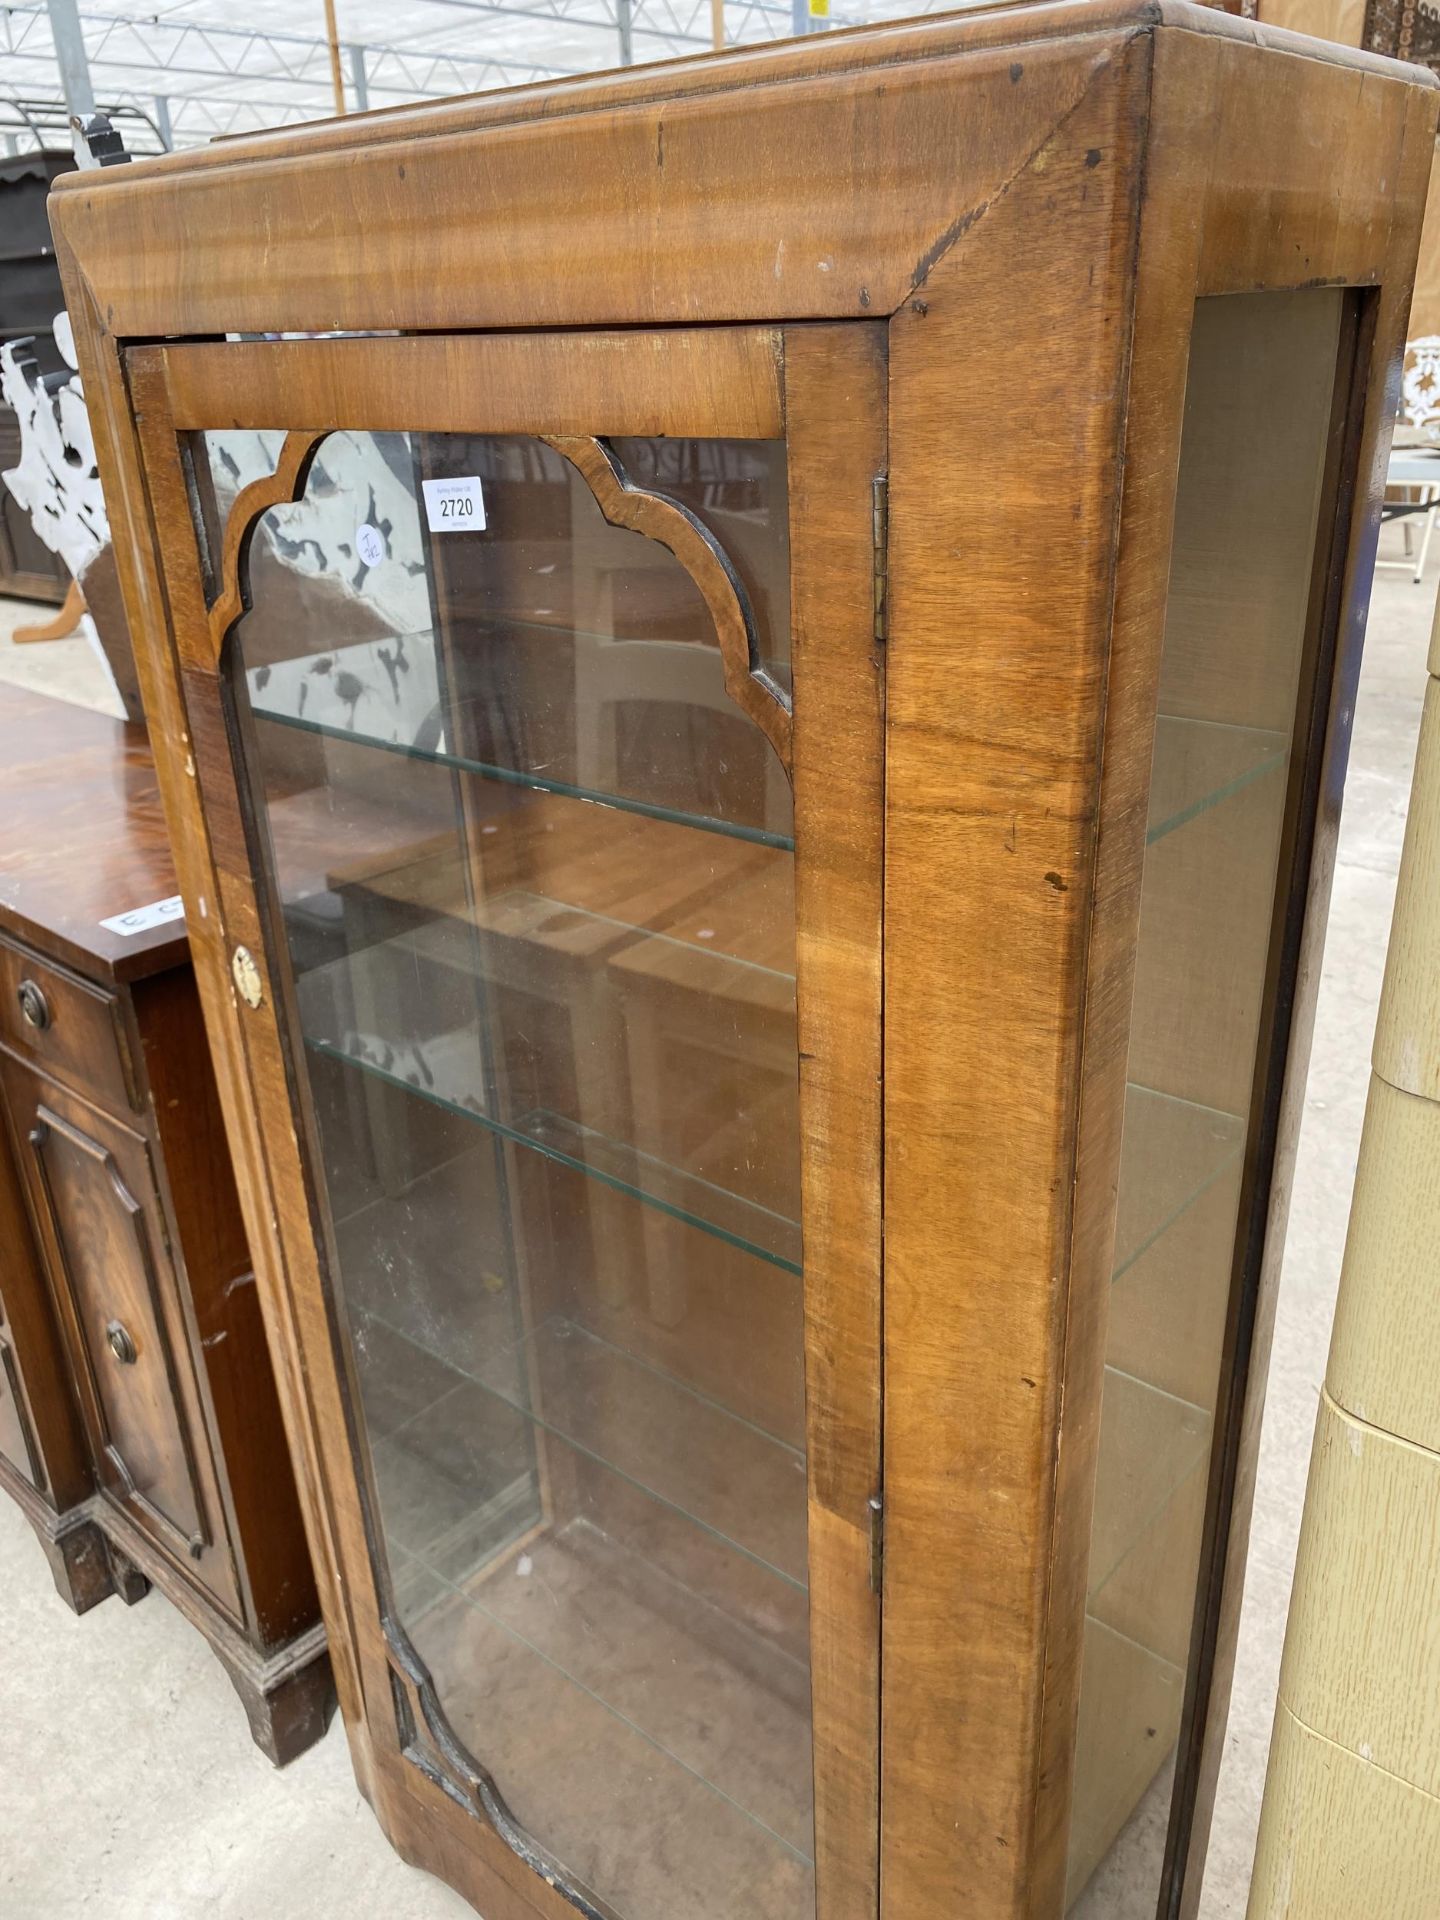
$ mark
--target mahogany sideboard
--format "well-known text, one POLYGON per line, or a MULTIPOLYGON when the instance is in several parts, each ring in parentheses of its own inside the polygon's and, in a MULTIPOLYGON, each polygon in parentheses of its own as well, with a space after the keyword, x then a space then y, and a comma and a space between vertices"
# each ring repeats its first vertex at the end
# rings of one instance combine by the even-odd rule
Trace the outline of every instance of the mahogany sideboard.
POLYGON ((57 183, 51 203, 218 1071, 358 1778, 394 1844, 498 1920, 1095 1920, 1195 1912, 1226 1703, 1269 1325, 1376 526, 1437 112, 1431 76, 1172 0, 1000 7, 266 134, 57 183))
POLYGON ((235 1685, 257 1745, 282 1765, 323 1733, 333 1696, 325 1641, 188 950, 145 730, 10 685, 0 687, 0 1481, 30 1519, 63 1597, 82 1614, 114 1590, 131 1603, 153 1582, 206 1637, 235 1685))

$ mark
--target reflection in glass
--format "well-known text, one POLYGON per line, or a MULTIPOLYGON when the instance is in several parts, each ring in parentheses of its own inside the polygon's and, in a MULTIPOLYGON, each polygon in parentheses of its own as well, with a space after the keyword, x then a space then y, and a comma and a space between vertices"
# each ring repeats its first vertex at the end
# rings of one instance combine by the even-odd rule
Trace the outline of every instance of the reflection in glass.
POLYGON ((1194 313, 1145 861, 1089 1578, 1069 1867, 1069 1910, 1076 1920, 1148 1920, 1157 1910, 1190 1643, 1245 1161, 1253 1145, 1252 1096, 1307 635, 1342 311, 1339 292, 1203 298, 1194 313))
MULTIPOLYGON (((606 523, 578 473, 537 439, 333 433, 320 447, 301 500, 266 513, 251 548, 251 609, 236 627, 231 668, 293 969, 293 1002, 322 1169, 333 1282, 348 1330, 394 1605, 456 1736, 492 1776, 515 1818, 565 1876, 624 1920, 805 1920, 813 1911, 792 814, 787 780, 766 739, 726 696, 713 625, 697 587, 666 548, 606 523), (422 482, 468 476, 484 490, 484 530, 433 531, 422 482)), ((789 648, 784 448, 750 443, 623 441, 632 480, 680 500, 723 542, 750 596, 766 661, 782 674, 789 648)), ((276 438, 214 433, 203 445, 217 523, 241 484, 273 466, 276 438)))

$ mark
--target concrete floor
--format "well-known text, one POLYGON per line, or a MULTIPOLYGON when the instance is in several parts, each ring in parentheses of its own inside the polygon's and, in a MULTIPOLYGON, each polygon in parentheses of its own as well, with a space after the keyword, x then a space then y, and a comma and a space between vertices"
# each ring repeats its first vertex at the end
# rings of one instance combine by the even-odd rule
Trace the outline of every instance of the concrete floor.
MULTIPOLYGON (((6 1920, 61 1920, 87 1913, 125 1920, 455 1920, 470 1910, 437 1882, 400 1864, 353 1786, 342 1728, 281 1775, 250 1746, 238 1702, 199 1637, 157 1596, 129 1611, 113 1600, 77 1621, 56 1598, 30 1532, 10 1503, 0 1498, 0 1915, 6 1920)), ((1382 571, 1374 595, 1278 1317, 1239 1657, 1201 1920, 1243 1917, 1317 1396, 1324 1369, 1367 1083, 1368 1064, 1425 677, 1425 655, 1436 582, 1382 571)), ((7 634, 30 611, 0 602, 0 676, 104 707, 107 689, 83 641, 14 649, 7 634)), ((1140 1914, 1131 1889, 1107 1889, 1104 1920, 1140 1914)), ((1388 533, 1381 554, 1399 552, 1388 533)))
POLYGON ((16 645, 12 636, 17 628, 46 624, 59 610, 37 602, 0 598, 0 681, 16 684, 83 706, 123 717, 123 709, 95 640, 82 635, 62 640, 16 645))

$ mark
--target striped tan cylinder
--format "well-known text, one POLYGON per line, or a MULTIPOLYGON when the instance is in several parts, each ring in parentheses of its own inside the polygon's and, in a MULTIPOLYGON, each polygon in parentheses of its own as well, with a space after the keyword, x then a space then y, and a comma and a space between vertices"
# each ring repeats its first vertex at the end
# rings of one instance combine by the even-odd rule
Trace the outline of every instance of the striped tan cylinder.
POLYGON ((1248 1917, 1259 1920, 1433 1920, 1440 1914, 1440 677, 1440 622, 1438 617, 1373 1059, 1373 1070, 1330 1356, 1311 1466, 1248 1917))

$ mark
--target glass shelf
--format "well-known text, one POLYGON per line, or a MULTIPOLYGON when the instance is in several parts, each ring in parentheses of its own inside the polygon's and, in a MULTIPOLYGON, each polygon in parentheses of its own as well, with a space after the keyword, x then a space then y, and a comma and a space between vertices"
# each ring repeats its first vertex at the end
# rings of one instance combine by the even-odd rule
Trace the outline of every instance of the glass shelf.
MULTIPOLYGON (((527 791, 552 794, 619 811, 777 849, 794 851, 794 837, 757 821, 751 823, 669 805, 640 791, 625 791, 617 778, 613 786, 564 778, 544 770, 554 763, 550 744, 537 745, 534 763, 511 765, 459 750, 458 743, 482 738, 481 703, 442 696, 417 727, 407 723, 391 729, 393 738, 359 723, 361 700, 337 701, 333 690, 340 685, 352 692, 361 675, 334 671, 336 661, 351 649, 339 649, 316 660, 282 662, 285 669, 326 667, 322 677, 328 711, 318 711, 315 699, 289 708, 278 703, 280 694, 292 691, 275 677, 278 669, 255 669, 251 676, 251 706, 255 719, 314 736, 458 771, 527 791)), ((509 622, 496 633, 513 630, 568 640, 573 636, 525 622, 509 622)), ((575 634, 575 644, 594 650, 624 645, 601 635, 575 634)), ((695 642, 667 643, 690 656, 698 650, 695 642)), ((397 642, 420 640, 434 646, 431 634, 401 636, 397 642)), ((487 638, 483 629, 474 635, 477 644, 487 638)), ((376 642, 354 651, 374 652, 376 642)), ((645 642, 661 648, 666 642, 645 642)))
POLYGON ((306 1044, 315 1052, 478 1123, 500 1138, 601 1183, 654 1210, 797 1276, 803 1271, 798 1253, 800 1224, 616 1141, 544 1111, 531 1111, 515 1127, 485 1112, 473 1092, 446 1092, 446 1082, 467 1079, 473 1065, 479 1067, 479 1044, 473 1033, 443 1034, 423 1062, 427 1080, 402 1065, 406 1049, 390 1064, 346 1050, 319 1037, 307 1036, 306 1044))
POLYGON ((1237 1116, 1132 1083, 1126 1091, 1112 1281, 1120 1278, 1238 1158, 1244 1145, 1245 1122, 1237 1116))
POLYGON ((1146 837, 1147 846, 1154 844, 1287 764, 1291 737, 1276 731, 1162 714, 1158 717, 1146 837))
POLYGON ((1105 1371, 1088 1594, 1092 1604, 1165 1513, 1178 1491, 1209 1456, 1212 1423, 1211 1413, 1110 1365, 1105 1371))
MULTIPOLYGON (((427 1035, 423 1040, 384 1042, 351 1030, 338 1039, 307 1031, 306 1042, 316 1052, 485 1127, 492 1134, 616 1190, 646 1206, 791 1273, 802 1274, 800 1222, 553 1111, 533 1108, 507 1121, 484 1109, 485 1065, 478 1030, 470 1025, 427 1035)), ((1243 1145, 1244 1123, 1237 1117, 1133 1085, 1127 1091, 1120 1197, 1112 1281, 1120 1279, 1236 1160, 1243 1145), (1156 1169, 1148 1180, 1133 1177, 1143 1162, 1156 1169)), ((410 935, 384 945, 414 950, 410 935)), ((721 962, 725 956, 708 953, 707 961, 721 962)))
MULTIPOLYGON (((1180 1729, 1185 1691, 1185 1670, 1090 1616, 1085 1623, 1083 1682, 1076 1739, 1070 1856, 1066 1909, 1077 1920, 1114 1920, 1114 1883, 1094 1887, 1077 1905, 1072 1905, 1154 1781, 1168 1787, 1170 1761, 1180 1729)), ((1129 1910, 1149 1914, 1156 1904, 1147 1883, 1144 1903, 1129 1910)), ((1153 1815, 1162 1838, 1166 1823, 1163 1802, 1153 1815)))
POLYGON ((560 1163, 595 1178, 669 1216, 796 1275, 801 1275, 800 1223, 775 1212, 556 1114, 536 1111, 526 1116, 520 1140, 560 1163))
MULTIPOLYGON (((485 989, 483 932, 463 921, 441 918, 307 971, 297 981, 302 1030, 311 1050, 482 1126, 504 1140, 614 1190, 658 1212, 795 1275, 801 1274, 800 1222, 693 1169, 683 1168, 571 1116, 541 1106, 511 1106, 498 1087, 477 1004, 485 989)), ((606 960, 627 944, 648 954, 662 947, 708 1004, 719 986, 733 989, 727 1000, 783 1014, 794 1001, 791 977, 693 942, 655 934, 519 893, 487 903, 487 924, 532 931, 561 918, 569 953, 606 960)), ((718 1159, 747 1164, 749 1132, 737 1127, 709 1148, 718 1159)), ((602 964, 600 975, 607 989, 612 975, 602 964)), ((619 1001, 607 1014, 619 1018, 619 1001)))
MULTIPOLYGON (((1290 737, 1275 731, 1162 715, 1157 720, 1155 759, 1147 826, 1147 845, 1154 844, 1269 774, 1285 768, 1290 748, 1290 737)), ((255 718, 304 733, 471 774, 528 791, 546 793, 786 851, 794 851, 794 835, 656 804, 642 797, 569 782, 532 769, 514 768, 462 754, 438 742, 428 745, 424 738, 387 738, 337 716, 327 719, 283 710, 252 695, 255 718)), ((453 719, 440 733, 440 740, 457 736, 453 719)))
MULTIPOLYGON (((363 1312, 362 1324, 404 1342, 448 1371, 445 1428, 482 1430, 495 1424, 485 1409, 499 1406, 545 1434, 548 1441, 642 1497, 646 1517, 677 1521, 801 1596, 808 1587, 804 1553, 807 1488, 804 1454, 673 1376, 557 1315, 520 1341, 487 1356, 476 1370, 461 1369, 429 1339, 423 1326, 397 1325, 393 1306, 387 1315, 363 1312)), ((399 1542, 405 1551, 453 1581, 463 1564, 444 1551, 454 1543, 444 1525, 433 1527, 429 1539, 412 1530, 399 1542)), ((494 1478, 495 1434, 488 1433, 483 1456, 488 1471, 483 1504, 491 1507, 512 1483, 494 1478)), ((680 1567, 692 1556, 689 1544, 677 1549, 672 1542, 667 1558, 680 1567)), ((392 1450, 404 1427, 393 1428, 383 1444, 392 1450)), ((471 1485, 466 1496, 472 1509, 479 1504, 471 1485)), ((774 1600, 758 1610, 774 1614, 774 1600)))
MULTIPOLYGON (((550 1321, 524 1342, 476 1349, 467 1360, 453 1332, 437 1326, 433 1338, 402 1323, 406 1297, 400 1291, 369 1317, 453 1370, 451 1376, 510 1406, 547 1432, 744 1551, 784 1579, 803 1580, 803 1568, 785 1565, 773 1543, 755 1536, 751 1518, 729 1515, 654 1470, 634 1436, 647 1430, 658 1438, 705 1423, 718 1435, 709 1457, 747 1463, 736 1483, 766 1489, 760 1506, 785 1517, 781 1537, 799 1537, 784 1494, 798 1500, 803 1489, 800 1452, 705 1395, 589 1332, 550 1321), (795 1479, 748 1461, 753 1450, 760 1460, 789 1462, 795 1479), (632 1423, 616 1441, 605 1429, 622 1408, 632 1423), (559 1427, 545 1410, 556 1405, 568 1410, 559 1427)), ((1208 1454, 1211 1420, 1205 1410, 1113 1366, 1107 1368, 1090 1593, 1097 1596, 1208 1454)), ((556 1114, 530 1113, 514 1128, 493 1125, 469 1106, 452 1105, 451 1109, 590 1177, 608 1178, 603 1157, 616 1156, 633 1171, 638 1156, 608 1140, 583 1140, 583 1130, 556 1114)), ((1131 1088, 1132 1107, 1157 1119, 1156 1134, 1168 1147, 1185 1140, 1208 1151, 1217 1169, 1238 1151, 1231 1118, 1139 1088, 1131 1088)), ((653 1186, 668 1178, 671 1193, 688 1187, 693 1205, 675 1216, 725 1238, 717 1216, 721 1203, 741 1220, 746 1205, 657 1165, 650 1170, 653 1186), (696 1212, 702 1198, 712 1217, 696 1212)), ((1165 1218, 1148 1237, 1150 1244, 1204 1186, 1204 1158, 1195 1159, 1165 1218)), ((436 1089, 419 1089, 370 1063, 364 1070, 437 1104, 447 1104, 436 1089)), ((689 1438, 663 1473, 683 1472, 697 1445, 689 1438)), ((609 1174, 609 1182, 651 1206, 657 1197, 609 1174)), ((735 1235, 734 1242, 766 1259, 768 1251, 735 1235)), ((480 1418, 472 1413, 465 1424, 478 1430, 480 1418)), ((445 1258, 438 1243, 430 1258, 445 1258)), ((332 1054, 350 1068, 358 1062, 332 1054)))

